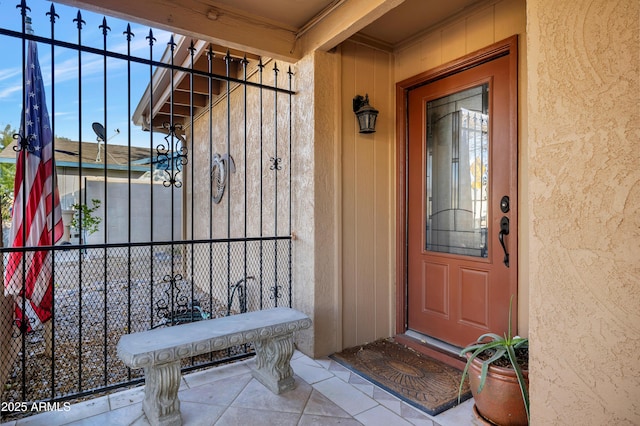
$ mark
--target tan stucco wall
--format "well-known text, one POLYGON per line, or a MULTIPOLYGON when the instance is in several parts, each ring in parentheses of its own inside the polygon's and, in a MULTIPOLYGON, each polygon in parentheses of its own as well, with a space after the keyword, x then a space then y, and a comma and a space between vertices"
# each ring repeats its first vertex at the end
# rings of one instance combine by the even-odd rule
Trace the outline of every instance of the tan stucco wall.
MULTIPOLYGON (((231 83, 228 103, 225 88, 213 106, 211 116, 207 107, 194 119, 193 128, 188 127, 188 149, 193 151, 192 162, 185 165, 182 176, 187 193, 185 198, 190 201, 193 190, 194 230, 194 238, 208 238, 211 232, 212 238, 242 237, 246 235, 251 237, 276 235, 275 220, 277 210, 278 228, 276 233, 280 236, 289 234, 288 204, 289 200, 289 95, 265 89, 261 91, 255 87, 246 87, 246 104, 244 86, 231 83), (224 155, 231 154, 236 167, 236 173, 230 173, 224 195, 219 204, 211 203, 210 162, 214 154, 224 155), (277 177, 277 206, 275 205, 276 183, 276 171, 270 169, 273 157, 281 158, 281 168, 277 177), (274 110, 277 95, 277 127, 274 110), (226 225, 230 216, 230 230, 226 225)), ((292 64, 265 60, 262 81, 266 85, 278 87, 288 89, 289 85, 288 71, 292 64)), ((247 80, 254 83, 260 81, 256 63, 252 63, 247 72, 247 80)), ((188 202, 185 206, 185 229, 188 236, 191 232, 191 206, 188 202)))
POLYGON ((600 424, 640 425, 640 285, 640 11, 638 0, 601 0, 581 1, 531 0, 527 2, 529 83, 529 173, 526 178, 529 189, 530 234, 530 374, 532 421, 533 425, 600 424))
MULTIPOLYGON (((202 239, 250 238, 284 236, 290 235, 289 212, 289 173, 291 162, 289 155, 289 115, 292 111, 288 94, 251 86, 231 84, 227 98, 226 86, 211 108, 203 108, 187 129, 187 146, 189 159, 181 174, 185 196, 183 202, 183 233, 187 238, 202 239), (211 177, 211 161, 215 154, 222 156, 229 153, 235 164, 235 173, 229 173, 226 189, 218 205, 212 202, 211 177), (280 158, 281 170, 272 169, 272 158, 280 158)), ((261 245, 257 242, 247 243, 247 263, 244 262, 242 243, 232 243, 229 247, 224 243, 210 245, 201 243, 193 246, 193 271, 187 269, 187 274, 192 275, 194 284, 206 292, 211 291, 215 299, 226 305, 228 283, 238 283, 245 275, 255 277, 247 282, 247 308, 251 310, 275 306, 271 289, 275 285, 274 266, 278 261, 278 277, 284 278, 288 275, 286 270, 289 248, 288 241, 266 241, 261 245), (232 252, 227 263, 227 248, 232 252), (209 270, 209 261, 212 266, 213 276, 209 270)), ((264 58, 263 63, 262 83, 271 87, 289 88, 289 69, 293 65, 264 58)), ((256 84, 261 80, 255 60, 247 67, 247 80, 256 84)), ((278 305, 288 305, 288 298, 279 298, 278 305)), ((239 298, 235 297, 232 308, 239 309, 239 298)))
MULTIPOLYGON (((291 188, 292 204, 291 230, 293 235, 292 284, 292 306, 309 315, 313 321, 312 329, 296 334, 296 346, 305 354, 316 357, 328 355, 336 351, 340 331, 338 327, 338 255, 338 215, 336 210, 341 192, 335 187, 338 180, 339 147, 338 54, 315 52, 292 66, 294 95, 290 111, 286 94, 278 96, 278 156, 283 160, 278 182, 278 236, 289 235, 289 164, 292 172, 291 188), (291 111, 293 133, 290 160, 288 125, 291 111)), ((211 231, 214 238, 243 237, 245 230, 245 211, 247 236, 256 237, 260 235, 260 207, 262 199, 262 235, 271 237, 275 231, 275 179, 269 158, 274 156, 276 131, 273 118, 274 93, 265 90, 262 94, 265 116, 261 127, 258 118, 259 90, 248 88, 246 171, 245 177, 244 93, 242 88, 235 88, 231 94, 228 108, 226 96, 213 108, 211 122, 208 111, 203 111, 189 131, 189 140, 193 140, 194 161, 185 168, 184 179, 188 201, 194 193, 194 238, 208 238, 211 231), (231 184, 220 204, 213 204, 213 211, 209 212, 210 176, 200 170, 209 170, 210 152, 209 131, 213 134, 213 153, 225 154, 228 150, 227 141, 230 132, 230 149, 236 165, 236 173, 231 175, 231 184), (231 110, 232 130, 227 130, 227 109, 231 110), (260 198, 260 161, 263 165, 262 178, 263 194, 260 198), (260 153, 260 134, 263 141, 263 154, 260 153), (245 209, 245 178, 247 188, 245 209), (232 226, 227 230, 229 216, 232 226), (210 212, 214 226, 210 227, 210 212), (191 167, 199 172, 191 174, 191 167)), ((288 64, 279 62, 278 87, 288 87, 288 64)), ((267 62, 262 83, 274 85, 273 62, 267 62)), ((185 203, 185 235, 191 235, 191 203, 185 203)), ((227 272, 226 256, 214 257, 215 267, 223 276, 227 272)), ((208 270, 193 270, 196 283, 209 284, 208 270)), ((236 260, 231 265, 232 283, 242 276, 242 263, 236 260)), ((196 255, 196 264, 208 261, 206 251, 196 255)), ((278 256, 288 256, 288 245, 281 243, 278 256)), ((252 262, 247 274, 256 276, 256 262, 252 262)), ((249 309, 259 309, 249 293, 249 309)), ((252 74, 249 80, 258 82, 258 74, 252 74)))
POLYGON ((293 266, 294 298, 294 307, 310 315, 313 321, 313 331, 308 333, 298 333, 296 337, 298 347, 305 353, 316 357, 325 356, 336 351, 340 330, 338 326, 339 318, 339 286, 338 271, 340 249, 338 245, 338 218, 337 207, 340 195, 336 165, 339 161, 339 138, 337 133, 339 128, 337 74, 339 57, 333 53, 317 52, 304 58, 296 64, 296 93, 294 109, 294 132, 293 175, 293 220, 295 233, 293 266))

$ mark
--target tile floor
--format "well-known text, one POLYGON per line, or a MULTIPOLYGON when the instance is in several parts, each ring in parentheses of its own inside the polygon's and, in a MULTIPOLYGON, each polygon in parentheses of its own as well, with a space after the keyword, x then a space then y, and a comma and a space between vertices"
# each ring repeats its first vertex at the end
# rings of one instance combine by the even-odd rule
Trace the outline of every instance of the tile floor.
MULTIPOLYGON (((314 360, 297 351, 291 362, 296 378, 296 389, 276 396, 250 376, 251 359, 185 375, 179 393, 184 426, 209 425, 345 425, 373 425, 394 426, 409 425, 432 426, 451 426, 482 425, 473 414, 473 400, 469 400, 454 408, 432 417, 410 406, 328 358, 314 360)), ((39 425, 51 426, 66 425, 133 425, 140 426, 149 424, 142 412, 143 386, 72 405, 65 411, 45 412, 15 421, 5 422, 1 426, 16 426, 39 425)))

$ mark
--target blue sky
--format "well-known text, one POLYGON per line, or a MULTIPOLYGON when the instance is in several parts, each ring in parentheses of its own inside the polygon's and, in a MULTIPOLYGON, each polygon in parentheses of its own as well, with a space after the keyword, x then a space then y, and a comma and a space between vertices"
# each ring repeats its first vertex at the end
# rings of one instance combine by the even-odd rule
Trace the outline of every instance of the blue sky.
MULTIPOLYGON (((104 68, 103 56, 87 53, 81 53, 82 77, 80 85, 78 69, 78 51, 56 46, 52 52, 50 44, 38 43, 39 60, 42 69, 49 113, 54 113, 54 135, 76 140, 81 136, 84 142, 97 141, 90 125, 94 122, 105 123, 104 68), (55 76, 55 111, 52 107, 52 57, 54 62, 55 76), (82 103, 78 102, 80 87, 82 91, 82 103), (83 123, 78 123, 81 111, 83 123)), ((0 35, 0 128, 4 129, 7 124, 18 130, 22 105, 22 45, 20 39, 0 35)), ((130 121, 127 109, 127 62, 119 59, 107 59, 106 132, 110 144, 126 145, 129 139, 128 128, 130 121), (115 133, 115 129, 120 129, 120 134, 115 133)), ((77 16, 78 9, 54 3, 55 11, 59 16, 55 25, 55 39, 78 44, 78 29, 73 21, 77 16)), ((104 16, 81 10, 85 24, 81 33, 82 45, 103 49, 102 21, 104 16)), ((52 3, 44 0, 29 0, 26 5, 30 7, 34 35, 51 38, 51 24, 47 15, 52 3)), ((107 50, 123 54, 127 53, 127 40, 123 34, 128 22, 107 17, 107 24, 111 29, 107 37, 107 50)), ((20 0, 0 0, 0 28, 21 32, 21 20, 20 9, 16 8, 20 0)), ((148 66, 132 63, 131 114, 134 111, 149 81, 150 71, 148 66)), ((135 35, 131 43, 131 55, 143 58, 149 58, 148 27, 131 22, 131 30, 135 35)), ((159 60, 169 41, 170 33, 153 28, 153 34, 156 39, 153 49, 154 60, 159 60)), ((131 124, 131 142, 133 146, 149 146, 149 134, 131 124)))

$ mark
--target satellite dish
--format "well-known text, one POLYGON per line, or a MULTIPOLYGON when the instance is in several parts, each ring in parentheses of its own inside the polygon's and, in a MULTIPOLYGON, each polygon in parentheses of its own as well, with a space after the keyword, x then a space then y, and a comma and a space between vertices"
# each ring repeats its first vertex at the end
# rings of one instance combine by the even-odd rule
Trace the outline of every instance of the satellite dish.
MULTIPOLYGON (((111 136, 111 137, 107 139, 105 129, 103 125, 97 122, 93 122, 92 127, 97 137, 97 143, 98 141, 97 147, 98 147, 97 151, 96 162, 101 162, 101 143, 106 143, 114 137, 121 133, 119 129, 115 129, 115 134, 111 136)), ((113 159, 113 156, 110 157, 113 159)))
POLYGON ((105 129, 103 125, 97 122, 92 123, 92 125, 94 131, 97 136, 97 140, 98 142, 102 142, 106 141, 106 134, 105 129))

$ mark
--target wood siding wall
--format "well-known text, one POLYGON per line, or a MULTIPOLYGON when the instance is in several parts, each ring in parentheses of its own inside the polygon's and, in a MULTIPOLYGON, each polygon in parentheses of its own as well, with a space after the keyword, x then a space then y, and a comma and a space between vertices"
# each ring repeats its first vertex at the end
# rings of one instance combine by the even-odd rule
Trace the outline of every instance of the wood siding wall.
MULTIPOLYGON (((342 136, 342 209, 342 288, 342 347, 350 347, 394 334, 395 326, 396 263, 395 258, 396 194, 395 83, 433 68, 513 35, 520 35, 519 47, 520 51, 519 69, 525 71, 520 73, 519 94, 519 125, 520 177, 526 168, 526 139, 522 134, 526 121, 526 51, 525 0, 488 1, 463 15, 444 23, 424 34, 397 47, 393 53, 380 50, 350 41, 341 44, 342 136), (369 94, 371 104, 380 111, 376 134, 360 135, 350 103, 353 96, 369 94)), ((528 329, 528 268, 524 265, 520 269, 520 329, 524 335, 528 329)), ((522 241, 519 248, 522 260, 527 258, 527 248, 522 241)), ((526 200, 526 192, 520 183, 520 198, 526 200)), ((526 213, 521 211, 520 223, 527 224, 526 213)), ((520 229, 520 235, 526 235, 527 230, 520 229)))
POLYGON ((349 347, 392 335, 392 320, 395 310, 393 276, 395 270, 393 261, 394 223, 395 150, 394 146, 395 112, 393 65, 393 54, 352 42, 342 44, 341 80, 342 102, 342 160, 341 164, 342 184, 342 293, 343 347, 349 347), (368 94, 372 106, 379 110, 376 133, 370 134, 360 134, 355 116, 352 109, 352 99, 356 94, 363 95, 368 94))

